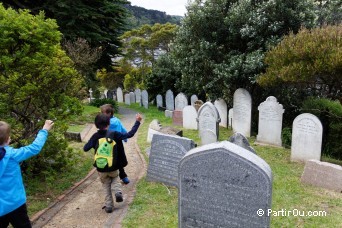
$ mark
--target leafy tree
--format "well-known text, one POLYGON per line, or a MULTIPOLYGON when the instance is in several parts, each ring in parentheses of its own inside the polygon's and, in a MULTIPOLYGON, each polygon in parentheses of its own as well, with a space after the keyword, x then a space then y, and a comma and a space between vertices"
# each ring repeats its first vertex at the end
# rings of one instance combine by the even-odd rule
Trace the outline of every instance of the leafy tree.
POLYGON ((315 9, 315 13, 317 16, 317 21, 316 23, 321 26, 328 25, 337 25, 342 23, 342 2, 339 0, 316 0, 314 1, 315 9))
POLYGON ((55 21, 50 19, 45 19, 43 13, 33 16, 26 10, 17 12, 12 9, 6 10, 0 3, 0 91, 0 115, 2 119, 8 122, 12 125, 12 133, 11 138, 13 143, 21 144, 25 143, 33 137, 42 126, 45 119, 53 119, 56 123, 54 130, 50 135, 47 144, 41 154, 41 159, 36 158, 30 160, 34 167, 40 171, 53 163, 57 167, 62 168, 71 156, 68 152, 67 145, 63 135, 67 128, 66 121, 71 114, 78 114, 82 111, 82 106, 76 97, 82 83, 82 79, 73 67, 73 63, 61 48, 60 42, 62 34, 58 31, 58 27, 55 21))
POLYGON ((141 85, 150 71, 158 56, 162 54, 170 51, 169 45, 172 41, 174 37, 177 26, 169 23, 165 24, 145 25, 138 29, 136 29, 126 32, 120 37, 123 42, 123 49, 124 57, 122 61, 126 64, 128 63, 133 65, 137 69, 133 69, 132 72, 126 72, 131 76, 127 76, 127 80, 136 80, 133 82, 125 83, 133 86, 134 85, 141 85))
POLYGON ((306 91, 307 95, 313 95, 327 97, 333 99, 339 99, 342 101, 341 95, 342 87, 341 76, 342 78, 342 39, 342 24, 335 26, 327 26, 323 28, 316 28, 311 30, 303 29, 296 35, 292 33, 284 38, 280 43, 266 54, 265 61, 268 67, 265 73, 261 75, 258 81, 262 86, 273 85, 279 83, 283 84, 293 85, 306 91))
POLYGON ((173 45, 172 51, 175 56, 177 67, 182 71, 182 85, 180 89, 187 93, 202 92, 206 94, 212 99, 219 97, 230 99, 237 88, 242 87, 253 93, 256 86, 256 78, 258 74, 264 71, 265 67, 263 63, 264 53, 272 46, 278 43, 282 37, 292 31, 296 34, 302 25, 311 26, 314 18, 312 11, 313 6, 308 1, 296 0, 255 1, 247 0, 195 0, 187 7, 188 13, 183 20, 173 45))
POLYGON ((17 9, 29 9, 33 14, 37 15, 40 11, 44 11, 47 17, 56 19, 60 30, 62 32, 65 39, 72 42, 80 38, 86 39, 90 44, 92 48, 102 48, 103 54, 98 62, 98 69, 103 67, 110 69, 112 63, 111 59, 120 53, 118 49, 121 44, 118 38, 123 32, 125 28, 125 21, 127 16, 127 12, 124 6, 130 2, 123 0, 99 0, 95 1, 81 0, 76 0, 72 1, 66 0, 39 0, 35 1, 21 0, 7 0, 3 2, 5 6, 17 9))

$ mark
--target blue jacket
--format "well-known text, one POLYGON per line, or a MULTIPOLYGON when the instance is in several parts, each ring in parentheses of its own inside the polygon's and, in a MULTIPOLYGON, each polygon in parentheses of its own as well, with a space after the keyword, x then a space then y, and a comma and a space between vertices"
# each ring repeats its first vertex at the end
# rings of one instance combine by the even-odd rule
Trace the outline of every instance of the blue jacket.
MULTIPOLYGON (((112 131, 112 132, 116 131, 122 133, 127 133, 127 131, 118 118, 113 116, 114 117, 110 118, 110 124, 108 130, 108 131, 112 131)), ((126 142, 127 142, 127 139, 123 140, 126 142)))
POLYGON ((26 194, 22 178, 21 171, 19 163, 39 153, 43 147, 46 141, 48 134, 48 130, 40 130, 36 138, 32 144, 16 149, 7 145, 3 147, 0 147, 0 216, 5 215, 13 211, 23 205, 26 201, 26 194))

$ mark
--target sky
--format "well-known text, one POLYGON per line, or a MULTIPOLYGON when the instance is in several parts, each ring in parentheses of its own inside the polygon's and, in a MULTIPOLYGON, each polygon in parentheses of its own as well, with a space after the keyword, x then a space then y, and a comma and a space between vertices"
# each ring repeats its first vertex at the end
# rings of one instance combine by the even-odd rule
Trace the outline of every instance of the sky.
POLYGON ((188 0, 127 0, 130 1, 132 6, 139 6, 147 9, 151 9, 160 11, 165 12, 169 15, 175 15, 182 16, 186 13, 186 9, 185 7, 187 4, 188 0))

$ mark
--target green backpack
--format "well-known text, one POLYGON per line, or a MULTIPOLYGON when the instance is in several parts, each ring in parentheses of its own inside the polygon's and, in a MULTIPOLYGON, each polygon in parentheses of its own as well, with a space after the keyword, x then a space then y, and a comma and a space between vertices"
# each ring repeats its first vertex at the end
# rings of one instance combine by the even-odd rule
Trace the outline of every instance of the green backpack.
POLYGON ((112 139, 108 138, 100 138, 99 141, 98 147, 95 154, 94 159, 94 165, 99 168, 105 168, 107 164, 109 166, 107 167, 112 167, 113 163, 113 149, 116 143, 112 139))

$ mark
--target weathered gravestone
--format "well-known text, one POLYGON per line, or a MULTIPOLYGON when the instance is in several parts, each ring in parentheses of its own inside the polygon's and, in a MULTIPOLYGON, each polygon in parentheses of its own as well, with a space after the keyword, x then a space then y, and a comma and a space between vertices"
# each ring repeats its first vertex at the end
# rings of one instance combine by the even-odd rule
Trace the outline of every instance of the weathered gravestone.
POLYGON ((135 96, 134 92, 131 92, 129 93, 130 97, 130 103, 133 104, 135 103, 135 96))
POLYGON ((148 109, 149 102, 148 101, 148 92, 145 90, 143 90, 141 94, 142 98, 142 104, 145 109, 148 109))
POLYGON ((183 126, 183 112, 180 110, 175 110, 174 112, 173 110, 172 120, 172 124, 178 126, 183 126))
POLYGON ((103 93, 104 97, 104 98, 108 98, 107 93, 108 93, 108 89, 106 89, 106 91, 105 89, 103 93))
POLYGON ((140 104, 141 102, 141 90, 139 89, 135 89, 135 93, 134 91, 135 95, 135 102, 140 104))
POLYGON ((228 119, 229 127, 232 127, 233 115, 233 108, 229 109, 228 115, 228 119))
POLYGON ((179 93, 175 98, 175 110, 177 110, 182 111, 184 107, 188 105, 188 102, 187 98, 183 93, 179 93))
POLYGON ((251 147, 249 143, 247 138, 240 133, 234 133, 228 140, 228 141, 237 145, 245 149, 250 151, 255 154, 256 154, 256 152, 253 147, 251 147))
POLYGON ((227 106, 226 102, 222 99, 219 99, 214 102, 214 105, 217 109, 219 113, 221 120, 221 122, 219 124, 220 126, 227 127, 227 120, 228 116, 227 115, 228 113, 227 106))
POLYGON ((170 90, 169 89, 166 93, 166 109, 170 111, 173 111, 174 109, 174 96, 172 91, 170 90))
POLYGON ((191 139, 175 136, 168 135, 154 134, 152 141, 150 155, 149 160, 149 164, 147 172, 147 180, 151 181, 160 182, 164 183, 171 186, 178 186, 178 168, 179 162, 186 153, 190 150, 195 147, 195 143, 191 139))
POLYGON ((124 102, 123 97, 123 93, 121 88, 119 86, 117 89, 117 100, 119 103, 123 103, 124 102))
POLYGON ((197 112, 193 105, 192 107, 192 105, 184 107, 183 112, 183 127, 186 129, 192 129, 196 130, 198 129, 198 125, 196 120, 197 116, 197 112))
POLYGON ((130 100, 131 102, 130 98, 130 94, 126 93, 128 94, 125 94, 124 98, 125 96, 125 104, 130 105, 131 104, 130 100))
POLYGON ((257 139, 257 143, 263 143, 278 146, 282 146, 281 134, 282 130, 282 122, 284 110, 282 105, 278 103, 276 98, 270 95, 266 100, 266 101, 261 103, 258 108, 259 112, 258 132, 257 139))
POLYGON ((198 125, 199 135, 201 139, 201 144, 203 145, 215 142, 217 141, 219 134, 219 127, 218 125, 220 121, 220 116, 215 106, 210 102, 205 102, 200 108, 198 112, 198 115, 197 119, 198 125))
POLYGON ((238 132, 242 133, 245 137, 250 137, 251 127, 251 116, 252 100, 250 95, 248 91, 244 89, 240 88, 235 91, 233 99, 233 120, 232 124, 234 132, 238 132))
POLYGON ((199 100, 198 99, 197 95, 192 95, 190 99, 192 107, 193 106, 195 105, 195 101, 199 100))
POLYGON ((322 133, 323 129, 320 120, 316 116, 309 113, 304 113, 296 117, 293 123, 292 132, 291 155, 291 161, 306 161, 311 159, 320 160, 321 158, 322 137, 322 133))
POLYGON ((163 107, 163 99, 162 95, 158 94, 156 97, 157 104, 157 108, 162 107, 163 107))
POLYGON ((256 155, 236 145, 226 141, 207 145, 193 149, 186 154, 180 162, 178 171, 179 175, 178 193, 178 211, 179 227, 270 227, 270 218, 267 214, 267 210, 271 209, 272 183, 272 173, 268 164, 262 159, 256 155), (261 213, 261 209, 265 214, 258 216, 257 212, 261 213))

